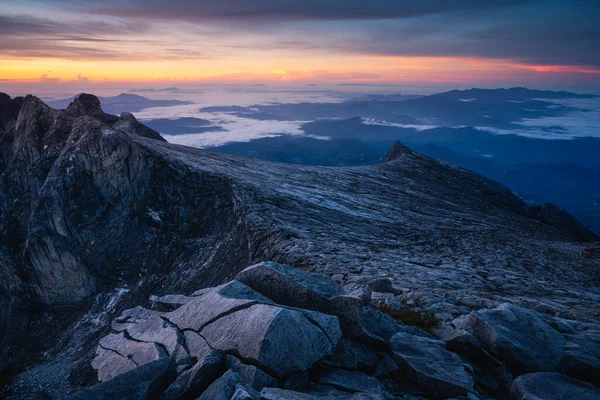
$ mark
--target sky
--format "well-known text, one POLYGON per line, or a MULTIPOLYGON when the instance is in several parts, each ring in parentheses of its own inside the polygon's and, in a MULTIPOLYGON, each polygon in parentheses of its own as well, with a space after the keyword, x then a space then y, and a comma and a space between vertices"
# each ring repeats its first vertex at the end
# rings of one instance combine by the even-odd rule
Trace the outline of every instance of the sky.
POLYGON ((543 1, 535 0, 451 0, 447 1, 369 0, 112 0, 91 2, 76 0, 0 0, 0 91, 53 88, 86 89, 97 87, 162 87, 186 84, 224 84, 329 85, 349 84, 374 85, 439 85, 461 88, 523 86, 538 88, 563 89, 599 93, 600 87, 600 2, 596 0, 543 1))

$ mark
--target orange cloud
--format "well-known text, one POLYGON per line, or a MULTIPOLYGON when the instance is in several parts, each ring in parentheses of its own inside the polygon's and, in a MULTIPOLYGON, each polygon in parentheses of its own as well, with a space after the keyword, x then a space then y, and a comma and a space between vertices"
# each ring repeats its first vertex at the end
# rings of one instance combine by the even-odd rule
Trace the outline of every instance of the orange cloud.
POLYGON ((600 69, 582 67, 578 66, 554 65, 535 66, 531 65, 520 65, 521 68, 529 69, 533 70, 537 72, 546 72, 563 73, 592 74, 600 74, 600 69))

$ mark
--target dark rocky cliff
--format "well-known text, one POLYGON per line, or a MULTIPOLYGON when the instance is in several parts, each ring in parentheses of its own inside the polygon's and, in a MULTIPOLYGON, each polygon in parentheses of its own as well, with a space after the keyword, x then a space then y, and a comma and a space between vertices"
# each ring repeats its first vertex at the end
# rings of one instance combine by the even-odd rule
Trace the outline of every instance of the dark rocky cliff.
POLYGON ((506 188, 479 175, 404 149, 390 152, 387 164, 352 168, 326 168, 293 166, 218 154, 166 143, 159 134, 137 122, 130 113, 117 117, 103 113, 97 97, 82 94, 64 111, 53 110, 35 97, 11 99, 0 95, 0 340, 0 368, 6 377, 25 367, 36 367, 18 377, 24 386, 37 382, 51 364, 50 394, 57 397, 96 379, 88 369, 98 338, 107 332, 112 318, 126 308, 148 303, 149 294, 188 293, 228 281, 249 264, 270 259, 335 277, 348 293, 363 294, 368 281, 381 277, 390 278, 404 289, 405 303, 419 311, 431 312, 439 321, 450 320, 468 311, 507 302, 547 309, 553 314, 588 320, 597 320, 599 262, 593 245, 573 242, 571 236, 530 217, 526 205, 506 188))

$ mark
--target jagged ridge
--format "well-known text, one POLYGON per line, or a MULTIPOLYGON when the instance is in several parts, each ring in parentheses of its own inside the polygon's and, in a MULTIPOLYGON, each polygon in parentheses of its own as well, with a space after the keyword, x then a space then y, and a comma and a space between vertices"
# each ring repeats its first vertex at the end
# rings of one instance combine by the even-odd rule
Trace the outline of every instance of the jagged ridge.
POLYGON ((5 161, 0 188, 0 269, 4 332, 25 339, 2 347, 13 358, 3 357, 8 363, 33 361, 18 354, 37 354, 22 343, 40 343, 48 354, 61 354, 73 361, 84 356, 68 350, 81 347, 91 352, 93 340, 107 327, 110 317, 125 307, 145 303, 148 293, 183 292, 224 282, 247 265, 267 258, 335 276, 349 291, 362 289, 366 280, 386 275, 406 288, 415 307, 428 309, 444 320, 460 314, 464 303, 476 308, 493 301, 528 302, 543 294, 551 311, 592 319, 598 288, 589 284, 597 262, 588 246, 573 243, 569 236, 529 218, 528 208, 505 187, 470 172, 407 150, 394 161, 375 166, 351 168, 320 168, 277 164, 171 145, 128 113, 118 117, 104 114, 96 97, 82 94, 64 111, 52 110, 35 97, 3 101, 12 111, 2 111, 3 143, 1 159, 5 161), (34 303, 53 308, 80 306, 84 308, 49 326, 57 339, 45 342, 23 323, 33 315, 31 325, 55 321, 53 314, 32 315, 34 303), (17 117, 13 112, 21 101, 17 117), (563 285, 570 286, 566 296, 563 285))

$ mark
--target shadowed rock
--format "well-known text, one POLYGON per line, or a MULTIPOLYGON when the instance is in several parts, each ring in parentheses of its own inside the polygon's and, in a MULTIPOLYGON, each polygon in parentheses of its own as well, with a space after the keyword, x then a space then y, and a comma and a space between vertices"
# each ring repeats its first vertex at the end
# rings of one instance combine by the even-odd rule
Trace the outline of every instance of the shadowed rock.
POLYGON ((160 395, 176 377, 175 364, 172 360, 165 358, 144 365, 112 379, 81 391, 64 399, 67 400, 110 400, 119 399, 146 400, 157 399, 160 395))
POLYGON ((544 206, 535 206, 530 208, 531 213, 533 218, 537 218, 542 222, 572 236, 575 240, 583 242, 589 242, 600 241, 600 237, 583 225, 583 224, 570 214, 556 205, 547 202, 544 206))
POLYGON ((444 398, 451 396, 463 396, 473 389, 473 378, 465 371, 462 360, 457 355, 446 350, 442 346, 443 342, 432 339, 401 333, 397 333, 390 341, 390 349, 392 357, 398 366, 409 378, 422 389, 433 396, 444 398))
POLYGON ((212 383, 197 400, 230 400, 236 391, 237 385, 243 382, 242 378, 236 373, 229 369, 224 375, 212 383))
POLYGON ((563 353, 566 340, 562 335, 547 324, 531 311, 509 304, 503 304, 494 309, 478 311, 454 321, 454 325, 458 328, 467 330, 492 354, 508 364, 508 366, 517 370, 529 372, 553 370, 558 364, 563 353))
POLYGON ((180 374, 177 378, 166 390, 161 396, 159 400, 173 400, 190 398, 194 399, 205 391, 206 389, 219 375, 222 360, 221 353, 217 351, 213 351, 201 359, 190 369, 180 374))
POLYGON ((539 372, 522 375, 513 381, 511 388, 510 395, 511 400, 571 399, 584 400, 595 400, 600 398, 600 389, 597 388, 587 383, 573 379, 559 373, 545 372, 539 372))
POLYGON ((265 262, 248 267, 238 274, 236 278, 250 287, 266 296, 279 304, 319 311, 339 317, 342 331, 350 337, 362 334, 362 302, 358 298, 346 295, 342 288, 334 281, 324 276, 297 269, 290 268, 273 262, 265 262))

